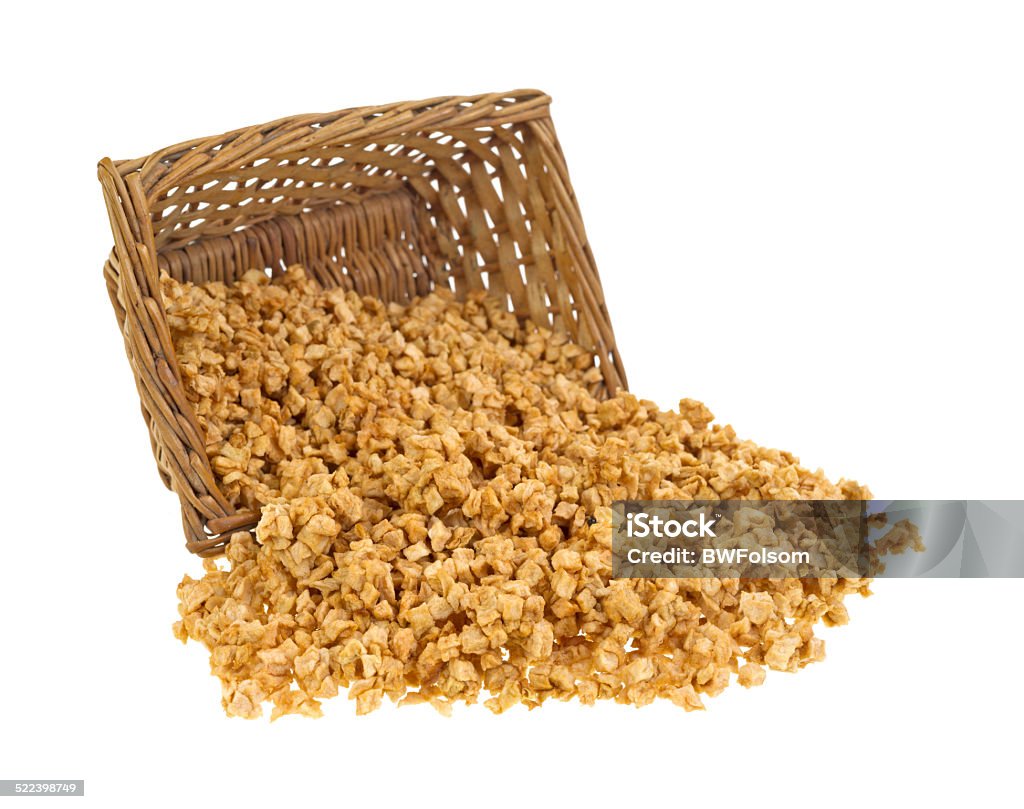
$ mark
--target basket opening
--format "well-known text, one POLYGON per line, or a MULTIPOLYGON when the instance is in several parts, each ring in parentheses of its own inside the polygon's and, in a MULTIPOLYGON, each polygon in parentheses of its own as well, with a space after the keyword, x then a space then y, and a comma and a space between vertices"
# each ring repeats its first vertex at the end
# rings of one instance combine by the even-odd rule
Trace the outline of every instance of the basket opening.
MULTIPOLYGON (((326 286, 341 286, 399 302, 442 285, 460 295, 473 290, 487 290, 520 317, 557 330, 566 330, 585 347, 594 348, 595 337, 572 316, 568 292, 586 247, 572 235, 579 223, 563 218, 569 204, 562 178, 550 174, 548 163, 561 156, 551 152, 550 134, 529 115, 520 121, 481 120, 470 125, 415 129, 349 142, 310 135, 275 152, 249 155, 234 163, 218 157, 185 180, 175 167, 196 155, 177 151, 165 154, 147 195, 159 265, 176 277, 197 281, 231 281, 253 267, 276 272, 291 263, 303 263, 326 286)), ((229 137, 216 152, 230 154, 235 144, 229 137)), ((326 127, 314 122, 311 132, 322 133, 326 127)))

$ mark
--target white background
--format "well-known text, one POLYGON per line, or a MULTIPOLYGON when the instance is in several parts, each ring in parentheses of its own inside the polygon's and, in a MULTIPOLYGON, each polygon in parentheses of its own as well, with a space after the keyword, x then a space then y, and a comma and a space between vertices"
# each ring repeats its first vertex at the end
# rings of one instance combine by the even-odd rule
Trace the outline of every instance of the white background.
POLYGON ((682 396, 700 398, 743 436, 797 452, 808 465, 867 482, 878 496, 900 498, 1018 498, 1024 496, 1020 310, 1024 248, 1024 20, 1019 3, 963 2, 582 4, 446 2, 349 5, 136 4, 8 8, 0 57, 4 78, 3 461, 0 708, 0 778, 86 778, 88 803, 131 806, 147 792, 200 806, 330 802, 357 805, 628 805, 650 801, 839 806, 900 799, 1010 803, 1020 755, 1021 581, 885 581, 872 599, 851 601, 852 624, 826 632, 829 659, 796 675, 771 674, 761 689, 730 688, 699 715, 660 705, 644 708, 552 704, 495 717, 478 705, 447 720, 426 709, 385 709, 359 720, 344 698, 328 703, 324 720, 225 720, 203 648, 172 639, 176 583, 200 565, 184 551, 176 499, 159 483, 100 269, 111 242, 94 167, 99 157, 132 158, 172 143, 290 114, 439 95, 538 87, 554 95, 553 115, 573 177, 633 391, 671 407, 682 396))

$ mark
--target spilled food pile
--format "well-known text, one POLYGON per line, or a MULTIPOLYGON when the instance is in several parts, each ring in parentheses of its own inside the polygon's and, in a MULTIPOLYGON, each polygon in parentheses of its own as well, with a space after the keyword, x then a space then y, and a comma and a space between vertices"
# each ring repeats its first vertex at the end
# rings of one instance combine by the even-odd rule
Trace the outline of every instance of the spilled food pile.
POLYGON ((273 718, 288 713, 319 715, 322 700, 346 690, 360 714, 372 711, 386 698, 404 704, 426 702, 447 713, 455 702, 481 702, 494 712, 553 699, 647 704, 661 697, 691 711, 735 681, 747 687, 762 683, 766 668, 793 671, 825 655, 814 626, 846 622, 845 595, 868 592, 869 579, 611 579, 611 503, 620 499, 868 499, 866 488, 803 469, 792 455, 739 439, 700 403, 684 398, 675 412, 624 392, 603 401, 591 394, 601 377, 589 354, 563 336, 519 321, 493 298, 436 293, 402 306, 320 287, 297 266, 273 280, 254 270, 234 284, 191 285, 162 278, 162 291, 183 380, 208 442, 208 454, 222 490, 234 506, 262 513, 255 534, 236 532, 222 561, 206 560, 203 578, 182 580, 176 635, 206 644, 228 714, 255 718, 271 702, 273 718))

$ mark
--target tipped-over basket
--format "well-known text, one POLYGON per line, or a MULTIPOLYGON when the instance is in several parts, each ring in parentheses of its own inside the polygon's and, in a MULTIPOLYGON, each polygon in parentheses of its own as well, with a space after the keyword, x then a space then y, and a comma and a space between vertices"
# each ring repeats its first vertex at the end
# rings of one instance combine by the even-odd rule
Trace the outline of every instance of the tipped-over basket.
POLYGON ((135 378, 161 478, 180 497, 187 548, 203 557, 219 554, 233 531, 252 529, 260 515, 236 509, 220 491, 206 451, 205 437, 183 387, 158 286, 161 270, 184 282, 232 281, 254 267, 275 274, 298 262, 325 287, 338 286, 391 301, 404 301, 443 286, 460 293, 482 289, 504 301, 518 316, 567 333, 592 352, 604 378, 599 393, 613 392, 626 384, 595 264, 549 113, 549 96, 529 90, 467 97, 447 97, 291 117, 171 146, 141 159, 99 162, 99 173, 115 242, 103 272, 135 378))

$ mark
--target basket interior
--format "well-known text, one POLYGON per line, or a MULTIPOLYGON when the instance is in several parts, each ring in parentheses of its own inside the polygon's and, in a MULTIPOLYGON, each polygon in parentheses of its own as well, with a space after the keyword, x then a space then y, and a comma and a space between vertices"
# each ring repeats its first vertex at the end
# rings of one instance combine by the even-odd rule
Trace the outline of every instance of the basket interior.
POLYGON ((269 157, 260 157, 231 168, 201 172, 186 184, 175 182, 176 160, 148 193, 159 265, 181 280, 232 280, 252 267, 275 272, 292 263, 303 263, 325 286, 341 286, 399 302, 443 285, 459 295, 480 288, 503 300, 508 309, 539 324, 570 332, 577 342, 593 350, 598 346, 566 276, 576 272, 573 256, 574 223, 564 222, 557 207, 559 188, 551 174, 543 140, 529 124, 508 122, 498 125, 320 147, 315 145, 269 157))

